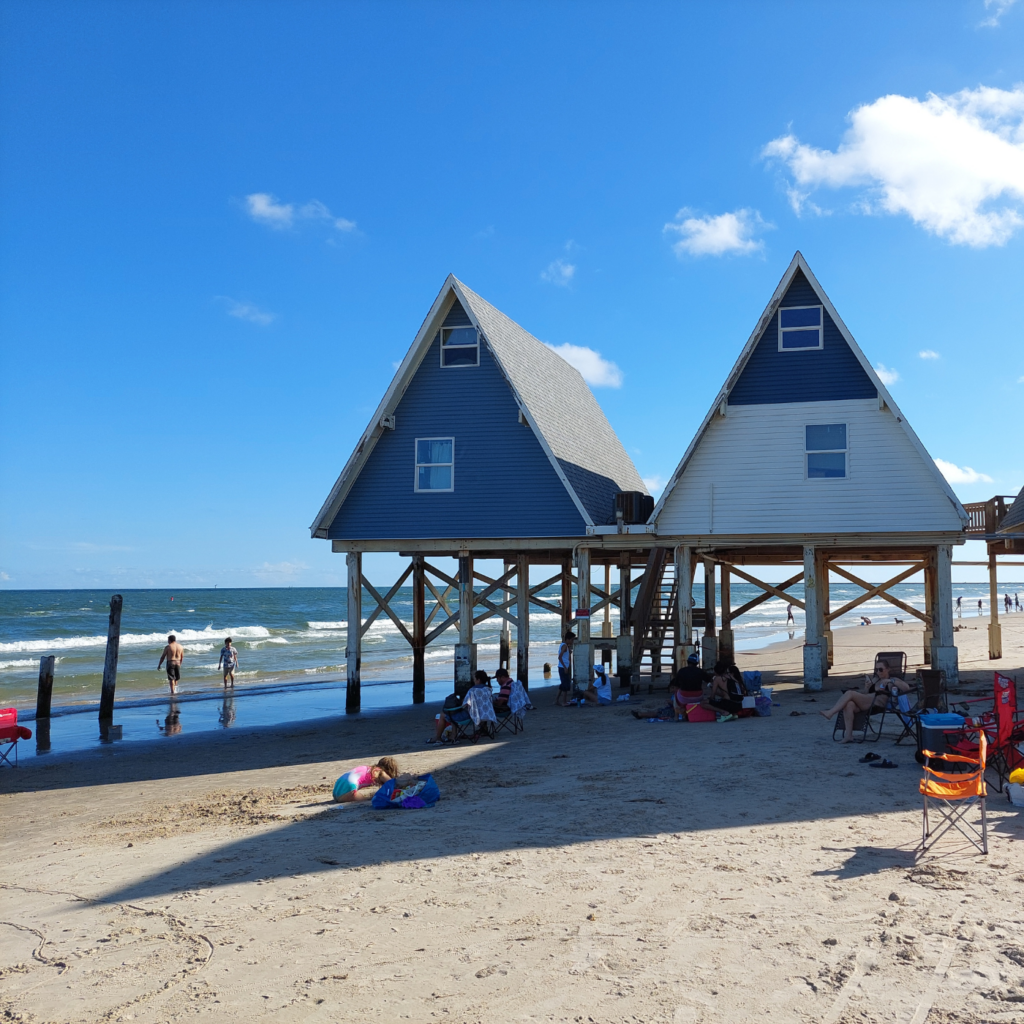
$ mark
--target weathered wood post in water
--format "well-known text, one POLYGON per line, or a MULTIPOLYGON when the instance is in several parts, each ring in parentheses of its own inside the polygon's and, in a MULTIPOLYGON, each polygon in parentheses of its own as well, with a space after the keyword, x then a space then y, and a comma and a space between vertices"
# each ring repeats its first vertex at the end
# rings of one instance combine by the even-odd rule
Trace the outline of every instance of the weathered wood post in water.
POLYGON ((106 652, 102 681, 99 717, 101 723, 109 723, 113 717, 115 691, 123 599, 121 594, 116 594, 111 597, 106 652))
POLYGON ((38 683, 36 713, 36 748, 37 754, 49 751, 51 747, 50 740, 50 721, 52 692, 55 662, 55 656, 41 656, 38 683))
POLYGON ((51 705, 55 660, 55 656, 41 656, 39 670, 36 711, 36 720, 49 719, 51 714, 51 705))
POLYGON ((347 556, 347 588, 346 655, 347 669, 346 714, 359 713, 361 708, 361 646, 362 624, 362 595, 361 552, 350 551, 347 556))

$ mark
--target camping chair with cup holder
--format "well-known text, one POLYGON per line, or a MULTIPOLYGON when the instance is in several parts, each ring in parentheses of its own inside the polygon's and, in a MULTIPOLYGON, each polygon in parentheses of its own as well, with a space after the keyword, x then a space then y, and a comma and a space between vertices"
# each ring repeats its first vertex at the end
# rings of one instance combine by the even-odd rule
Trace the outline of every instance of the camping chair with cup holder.
POLYGON ((1016 682, 1014 678, 995 671, 993 683, 992 710, 968 721, 963 728, 947 734, 947 746, 955 753, 968 756, 976 756, 979 744, 972 739, 972 732, 985 732, 988 746, 988 767, 995 771, 997 779, 997 791, 1002 792, 1010 773, 1017 768, 1024 766, 1024 757, 1019 748, 1024 742, 1024 723, 1017 709, 1016 682))
MULTIPOLYGON (((904 726, 895 743, 899 744, 905 739, 910 738, 916 741, 919 736, 919 719, 921 715, 930 713, 941 714, 945 713, 947 708, 944 674, 937 670, 918 669, 918 679, 910 693, 916 695, 916 704, 906 710, 897 709, 895 713, 904 726)), ((909 705, 909 694, 907 704, 909 705)))
POLYGON ((17 708, 10 708, 0 709, 0 765, 6 764, 11 767, 17 767, 18 761, 18 741, 22 739, 31 739, 32 731, 26 727, 18 725, 17 718, 17 708), (14 759, 12 763, 11 757, 12 753, 14 759))
POLYGON ((977 756, 972 758, 962 754, 938 753, 928 750, 923 751, 927 761, 922 767, 924 772, 919 788, 923 796, 923 819, 920 852, 924 853, 952 828, 958 831, 982 854, 988 854, 985 779, 987 742, 984 730, 979 728, 977 756), (980 822, 972 821, 968 816, 976 804, 980 809, 980 822), (964 766, 966 770, 956 772, 942 771, 932 766, 941 764, 942 768, 964 766))
POLYGON ((509 730, 514 735, 525 729, 525 711, 529 705, 529 698, 520 680, 514 680, 512 686, 507 703, 494 704, 494 712, 497 720, 494 730, 494 735, 503 730, 509 730))
POLYGON ((462 697, 453 693, 446 698, 442 708, 442 713, 449 724, 442 736, 442 742, 454 744, 461 738, 474 740, 476 730, 471 716, 464 706, 462 697))

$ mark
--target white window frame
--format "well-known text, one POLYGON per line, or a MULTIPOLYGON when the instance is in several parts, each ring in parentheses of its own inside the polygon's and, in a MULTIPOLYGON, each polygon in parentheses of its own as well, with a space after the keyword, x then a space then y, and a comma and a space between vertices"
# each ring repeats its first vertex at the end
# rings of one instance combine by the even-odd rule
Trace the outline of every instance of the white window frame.
POLYGON ((817 481, 831 481, 846 480, 850 478, 850 426, 848 422, 838 423, 817 423, 805 424, 802 429, 803 437, 805 479, 817 481), (807 449, 806 428, 817 426, 837 426, 841 425, 845 428, 846 447, 842 449, 807 449), (844 475, 840 477, 827 477, 811 476, 809 472, 809 463, 808 456, 814 454, 844 454, 844 475))
POLYGON ((440 352, 439 357, 441 369, 455 369, 476 367, 480 366, 480 331, 473 326, 474 325, 458 325, 440 328, 440 352), (474 346, 467 345, 445 346, 445 331, 461 330, 473 329, 477 340, 474 346), (476 355, 476 362, 447 365, 444 360, 444 354, 446 350, 451 351, 460 350, 474 348, 476 355))
POLYGON ((414 438, 414 492, 426 494, 450 493, 454 491, 454 437, 450 436, 434 436, 414 438), (419 463, 418 458, 418 444, 422 441, 450 441, 452 448, 452 461, 448 463, 419 463), (451 486, 445 489, 437 488, 419 488, 419 468, 431 466, 451 466, 451 486))
POLYGON ((822 305, 809 305, 794 307, 780 307, 778 313, 778 352, 795 352, 819 350, 823 350, 824 326, 824 309, 822 305), (782 328, 782 311, 794 311, 803 309, 819 309, 820 321, 818 328, 818 344, 796 347, 783 347, 783 331, 798 331, 808 332, 814 328, 782 328))

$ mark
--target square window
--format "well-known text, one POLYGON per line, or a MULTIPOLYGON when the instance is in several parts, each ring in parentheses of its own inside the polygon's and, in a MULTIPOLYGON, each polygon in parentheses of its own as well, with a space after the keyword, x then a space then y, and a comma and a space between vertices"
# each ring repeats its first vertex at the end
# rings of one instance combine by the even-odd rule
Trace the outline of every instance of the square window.
POLYGON ((415 439, 415 484, 414 488, 416 492, 450 492, 454 490, 454 438, 431 438, 415 439))
POLYGON ((441 367, 472 366, 479 366, 479 336, 475 327, 463 327, 441 328, 441 367))
POLYGON ((847 477, 847 424, 819 424, 805 426, 806 475, 808 479, 843 478, 847 477))
POLYGON ((823 306, 811 306, 809 307, 788 307, 779 309, 779 332, 778 351, 793 351, 823 349, 823 306))

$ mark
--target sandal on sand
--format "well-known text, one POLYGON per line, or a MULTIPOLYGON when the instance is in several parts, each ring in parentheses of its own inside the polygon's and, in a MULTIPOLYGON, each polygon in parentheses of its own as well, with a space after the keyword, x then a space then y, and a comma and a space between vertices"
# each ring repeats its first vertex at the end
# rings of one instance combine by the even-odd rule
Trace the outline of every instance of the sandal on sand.
POLYGON ((874 768, 897 769, 899 765, 886 759, 875 762, 872 762, 869 766, 874 768))
POLYGON ((431 737, 425 742, 428 744, 433 744, 438 742, 436 738, 432 737, 431 737))
POLYGON ((865 756, 859 759, 860 763, 868 763, 873 761, 880 760, 880 756, 870 751, 865 754, 865 756))

